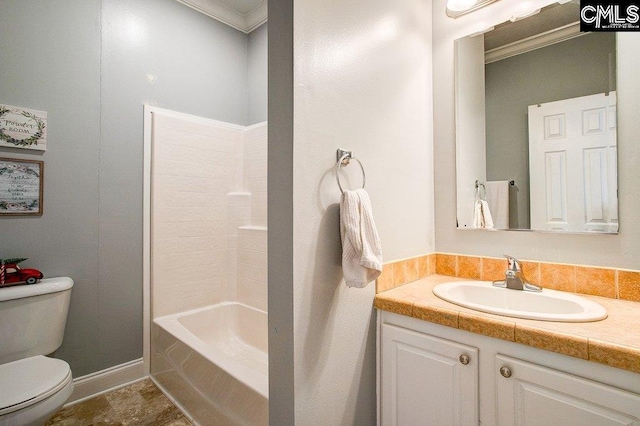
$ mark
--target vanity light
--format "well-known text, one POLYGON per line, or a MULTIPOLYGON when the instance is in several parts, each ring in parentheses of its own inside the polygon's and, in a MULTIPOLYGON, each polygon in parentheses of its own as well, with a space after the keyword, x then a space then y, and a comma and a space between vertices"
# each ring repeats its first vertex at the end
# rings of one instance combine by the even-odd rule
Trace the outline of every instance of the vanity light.
POLYGON ((472 8, 477 2, 477 0, 448 0, 447 5, 447 9, 454 12, 461 12, 466 11, 472 8))
POLYGON ((511 22, 516 22, 520 20, 524 19, 537 14, 542 10, 538 8, 518 15, 513 15, 510 19, 511 22))
POLYGON ((446 12, 447 16, 452 18, 456 18, 460 16, 473 11, 499 0, 448 0, 447 3, 446 12))
POLYGON ((486 33, 491 31, 495 29, 495 27, 493 26, 488 27, 484 26, 477 26, 478 29, 469 35, 470 38, 478 36, 486 33))

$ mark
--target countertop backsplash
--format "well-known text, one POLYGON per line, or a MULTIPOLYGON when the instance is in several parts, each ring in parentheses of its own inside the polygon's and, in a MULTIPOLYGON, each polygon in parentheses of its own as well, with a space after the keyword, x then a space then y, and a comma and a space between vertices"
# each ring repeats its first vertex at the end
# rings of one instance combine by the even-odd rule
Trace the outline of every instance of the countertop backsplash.
MULTIPOLYGON (((535 261, 522 259, 523 273, 532 283, 540 285, 545 288, 570 292, 640 302, 640 271, 612 268, 594 267, 586 265, 578 265, 535 261)), ((387 263, 383 266, 383 271, 376 283, 376 292, 380 293, 434 274, 487 281, 504 279, 507 263, 505 258, 482 257, 448 253, 433 253, 387 263)))

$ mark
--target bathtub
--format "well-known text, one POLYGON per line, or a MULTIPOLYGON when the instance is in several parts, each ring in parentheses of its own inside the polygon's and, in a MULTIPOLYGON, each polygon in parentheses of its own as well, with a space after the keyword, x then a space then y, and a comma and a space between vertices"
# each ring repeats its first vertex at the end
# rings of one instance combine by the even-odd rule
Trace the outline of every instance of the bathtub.
POLYGON ((151 372, 152 379, 197 423, 203 425, 268 425, 268 380, 267 313, 243 304, 232 302, 225 302, 216 305, 154 319, 152 327, 152 349, 151 372))

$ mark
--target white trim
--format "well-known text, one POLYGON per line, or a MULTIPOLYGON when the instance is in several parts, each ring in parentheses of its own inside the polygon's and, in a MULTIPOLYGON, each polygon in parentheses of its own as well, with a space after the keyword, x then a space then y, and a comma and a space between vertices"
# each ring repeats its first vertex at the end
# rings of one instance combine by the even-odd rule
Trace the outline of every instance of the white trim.
POLYGON ((65 405, 65 407, 77 404, 91 398, 122 387, 141 380, 147 377, 144 372, 144 365, 142 359, 138 359, 103 370, 73 379, 74 387, 72 394, 65 405))
MULTIPOLYGON (((180 119, 195 123, 211 125, 214 125, 234 130, 243 131, 248 130, 247 126, 240 125, 216 120, 208 118, 166 109, 145 104, 143 108, 151 114, 159 114, 174 118, 180 119)), ((262 123, 258 123, 257 125, 266 124, 266 121, 262 123)))
POLYGON ((267 0, 263 0, 258 6, 244 15, 247 31, 249 33, 259 27, 267 21, 267 8, 268 10, 267 0))
POLYGON ((244 127, 244 130, 250 130, 264 126, 265 126, 267 125, 267 121, 263 121, 255 124, 244 127))
POLYGON ((580 32, 579 21, 539 34, 490 50, 485 52, 485 64, 494 62, 544 47, 584 35, 589 33, 580 32))
POLYGON ((262 231, 268 231, 268 228, 265 226, 247 225, 245 226, 240 226, 239 225, 238 230, 243 230, 262 231))
POLYGON ((263 0, 258 6, 248 12, 244 13, 228 8, 213 1, 205 0, 176 0, 179 2, 195 10, 221 22, 247 34, 254 30, 267 21, 267 0, 263 0))
POLYGON ((148 105, 144 105, 143 120, 143 209, 143 350, 144 374, 149 375, 150 371, 150 320, 151 316, 150 303, 151 261, 151 196, 152 148, 153 112, 155 108, 148 105))

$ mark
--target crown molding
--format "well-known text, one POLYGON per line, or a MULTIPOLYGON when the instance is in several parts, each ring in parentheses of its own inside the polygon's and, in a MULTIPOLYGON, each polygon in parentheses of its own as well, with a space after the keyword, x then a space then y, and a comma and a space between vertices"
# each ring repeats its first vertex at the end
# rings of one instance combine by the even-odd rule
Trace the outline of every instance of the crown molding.
POLYGON ((589 33, 581 32, 579 22, 575 22, 558 28, 499 47, 485 52, 485 64, 494 62, 524 53, 558 43, 587 34, 589 33))
POLYGON ((243 13, 230 9, 211 0, 176 0, 195 10, 247 34, 254 30, 267 21, 267 0, 261 1, 259 5, 247 13, 243 13))
POLYGON ((263 0, 258 6, 245 14, 244 14, 246 25, 248 29, 247 33, 252 31, 256 29, 267 21, 267 0, 263 0))

